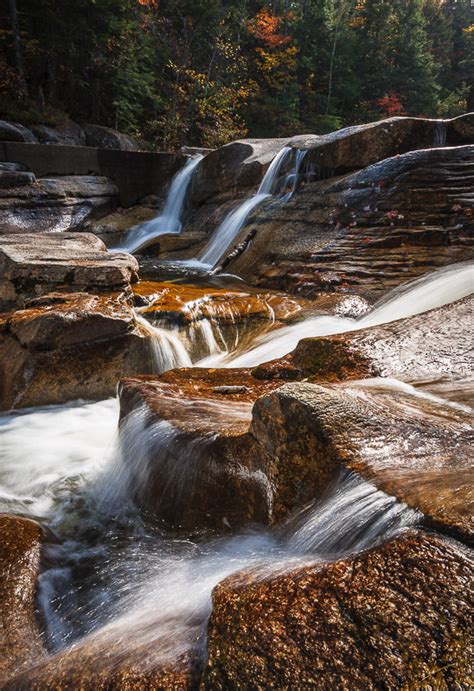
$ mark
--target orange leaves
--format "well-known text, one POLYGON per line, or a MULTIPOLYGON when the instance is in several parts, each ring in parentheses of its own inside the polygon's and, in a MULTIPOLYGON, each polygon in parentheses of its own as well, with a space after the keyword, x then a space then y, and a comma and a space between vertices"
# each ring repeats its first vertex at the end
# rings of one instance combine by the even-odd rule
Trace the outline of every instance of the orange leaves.
POLYGON ((158 0, 138 0, 138 4, 152 9, 156 9, 158 6, 158 0))
POLYGON ((251 34, 264 43, 267 48, 272 49, 279 49, 287 45, 292 39, 292 37, 278 33, 279 28, 285 17, 273 15, 268 9, 264 8, 257 14, 255 18, 248 23, 248 29, 251 34))

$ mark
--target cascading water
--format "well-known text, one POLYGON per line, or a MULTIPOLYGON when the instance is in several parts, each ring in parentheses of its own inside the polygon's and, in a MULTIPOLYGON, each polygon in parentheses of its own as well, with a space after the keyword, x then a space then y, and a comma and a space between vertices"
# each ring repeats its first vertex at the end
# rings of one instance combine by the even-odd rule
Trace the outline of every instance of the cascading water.
POLYGON ((288 147, 284 147, 277 154, 268 168, 256 194, 246 200, 234 210, 230 212, 213 234, 210 240, 200 255, 199 260, 202 264, 212 267, 216 266, 237 236, 244 225, 251 212, 269 197, 276 196, 284 202, 288 201, 296 190, 303 160, 306 152, 288 147), (289 172, 281 178, 281 171, 290 158, 292 162, 289 172))
MULTIPOLYGON (((226 576, 249 567, 262 576, 298 566, 341 557, 391 537, 419 520, 420 515, 354 475, 344 475, 324 499, 304 508, 277 529, 250 531, 219 539, 195 540, 149 530, 135 507, 133 497, 148 490, 155 462, 163 464, 162 497, 172 496, 178 510, 188 502, 197 470, 206 461, 205 442, 186 439, 168 422, 149 423, 143 410, 134 411, 121 427, 120 439, 113 448, 119 408, 116 399, 98 403, 57 406, 7 415, 0 418, 0 497, 4 511, 41 518, 62 541, 46 547, 47 567, 39 577, 39 602, 51 651, 58 651, 75 642, 74 650, 90 650, 111 669, 124 659, 148 669, 183 655, 204 654, 206 622, 210 612, 212 588, 226 576)), ((302 336, 353 329, 397 319, 456 300, 472 292, 472 265, 461 264, 419 280, 391 294, 371 312, 358 320, 319 316, 274 332, 273 336, 247 354, 252 363, 288 352, 302 336)), ((198 409, 192 400, 180 399, 179 404, 200 419, 204 416, 248 418, 251 405, 209 401, 198 409)), ((433 397, 394 380, 368 380, 350 385, 401 390, 407 395, 433 397)), ((171 346, 171 353, 158 355, 159 367, 188 364, 189 358, 182 344, 171 346)), ((161 342, 163 334, 143 320, 142 325, 161 342)))
POLYGON ((474 292, 474 264, 466 262, 439 270, 394 290, 367 314, 357 319, 335 316, 315 316, 289 326, 283 327, 267 334, 249 350, 242 354, 224 354, 212 356, 201 361, 199 366, 250 367, 283 356, 292 351, 302 338, 331 335, 365 328, 409 317, 441 306, 460 299, 474 292))
POLYGON ((136 320, 148 336, 152 352, 155 373, 161 373, 168 370, 183 367, 187 367, 192 365, 191 359, 178 333, 178 332, 152 325, 141 315, 135 311, 135 316, 136 320))
POLYGON ((181 170, 176 174, 171 183, 162 212, 155 218, 128 231, 125 240, 122 245, 112 249, 115 251, 135 253, 153 243, 159 236, 169 233, 177 234, 181 232, 182 224, 181 219, 187 192, 194 174, 203 156, 199 154, 189 159, 181 170))
MULTIPOLYGON (((44 618, 48 643, 53 653, 75 642, 74 650, 90 650, 112 670, 120 659, 149 669, 185 655, 201 656, 204 652, 206 624, 211 608, 211 593, 215 585, 233 572, 251 568, 263 576, 305 564, 312 564, 356 552, 391 537, 419 520, 419 515, 353 475, 343 476, 324 499, 306 507, 278 530, 245 531, 240 534, 219 539, 197 540, 175 538, 148 530, 134 508, 131 495, 147 486, 157 443, 164 450, 163 463, 168 463, 169 442, 176 437, 173 428, 165 422, 148 427, 143 412, 137 410, 123 427, 116 451, 111 450, 110 429, 102 440, 90 433, 103 425, 103 412, 115 422, 117 411, 116 402, 56 407, 1 418, 2 465, 7 462, 9 473, 8 495, 17 497, 16 511, 42 517, 63 541, 46 548, 48 566, 39 579, 39 605, 44 618), (43 451, 44 473, 49 476, 50 495, 45 503, 25 503, 25 470, 21 471, 19 438, 29 438, 43 451), (56 430, 55 443, 49 447, 52 429, 56 430)), ((178 445, 169 487, 162 492, 172 491, 185 497, 194 483, 190 468, 196 453, 195 441, 178 445)), ((230 409, 226 414, 242 414, 230 409)), ((38 483, 38 496, 44 488, 38 483)), ((29 496, 36 492, 27 486, 29 496)))
POLYGON ((437 121, 435 125, 433 144, 433 148, 441 148, 446 147, 447 139, 447 123, 444 121, 437 121))

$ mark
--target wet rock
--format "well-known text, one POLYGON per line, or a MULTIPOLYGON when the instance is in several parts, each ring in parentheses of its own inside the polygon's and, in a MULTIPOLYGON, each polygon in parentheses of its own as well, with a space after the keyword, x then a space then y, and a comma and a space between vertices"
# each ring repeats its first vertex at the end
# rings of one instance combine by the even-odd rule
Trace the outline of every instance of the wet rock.
POLYGON ((5 310, 24 306, 27 299, 39 296, 59 289, 67 291, 108 291, 126 288, 136 277, 138 266, 136 260, 129 254, 111 254, 107 252, 104 244, 95 236, 85 233, 39 234, 26 234, 0 235, 0 309, 5 310))
POLYGON ((394 377, 413 382, 445 376, 451 381, 464 379, 471 374, 473 362, 469 345, 471 340, 471 319, 474 307, 474 296, 470 295, 460 300, 412 317, 337 335, 316 338, 302 339, 290 358, 294 365, 318 381, 352 379, 377 376, 394 377))
POLYGON ((117 149, 127 151, 139 151, 140 147, 134 138, 112 129, 97 125, 92 124, 88 124, 83 127, 86 140, 86 146, 103 149, 117 149))
POLYGON ((380 547, 351 558, 327 564, 310 566, 282 574, 259 579, 258 574, 238 574, 225 580, 213 592, 213 610, 209 625, 209 656, 201 685, 202 689, 257 688, 313 688, 322 689, 469 688, 473 671, 469 613, 473 604, 467 585, 473 578, 472 562, 460 546, 436 537, 413 531, 380 547))
POLYGON ((86 142, 86 137, 82 128, 74 122, 70 122, 53 127, 39 124, 32 126, 31 129, 40 144, 50 144, 74 146, 85 146, 86 142))
MULTIPOLYGON (((285 321, 299 314, 305 307, 308 311, 317 304, 323 309, 323 304, 312 302, 277 294, 242 291, 223 288, 165 282, 141 281, 134 285, 134 294, 148 299, 148 306, 144 312, 161 321, 169 319, 171 323, 189 323, 204 319, 210 319, 222 324, 226 322, 243 323, 250 319, 285 321)), ((322 303, 330 303, 322 299, 322 303)))
POLYGON ((278 483, 274 481, 274 511, 276 515, 287 512, 297 496, 308 491, 319 497, 342 466, 355 471, 371 481, 380 489, 422 512, 431 524, 470 542, 474 535, 472 519, 474 504, 472 485, 474 478, 471 447, 474 436, 471 409, 454 407, 446 401, 424 397, 417 391, 392 380, 369 380, 322 386, 306 383, 287 384, 257 401, 254 407, 251 431, 278 467, 278 483), (295 465, 302 470, 295 474, 295 465))
POLYGON ((185 691, 198 688, 201 666, 200 661, 190 654, 160 664, 152 662, 156 657, 155 643, 143 647, 135 657, 129 640, 125 648, 113 636, 113 631, 111 636, 92 635, 73 647, 52 657, 29 670, 12 678, 5 687, 5 691, 39 691, 46 688, 65 689, 80 689, 84 691, 110 691, 114 689, 123 689, 129 691, 177 689, 185 691))
POLYGON ((157 377, 138 377, 123 380, 119 388, 122 437, 126 448, 135 450, 124 454, 122 473, 130 476, 130 490, 149 521, 156 520, 188 532, 210 529, 224 531, 254 522, 267 524, 272 522, 272 491, 266 471, 272 462, 249 432, 252 404, 257 397, 279 386, 280 382, 256 380, 246 370, 208 370, 186 368, 165 373, 157 377), (228 392, 224 397, 219 389, 224 386, 228 392))
POLYGON ((200 164, 192 192, 192 200, 198 204, 212 196, 239 189, 257 187, 271 162, 280 149, 288 143, 289 139, 246 139, 232 142, 209 153, 200 164))
POLYGON ((363 168, 390 157, 412 151, 463 143, 474 144, 474 134, 468 115, 451 120, 440 120, 405 117, 389 118, 376 122, 348 127, 322 136, 307 135, 294 137, 290 142, 290 146, 307 151, 305 162, 306 167, 315 166, 315 173, 325 170, 333 173, 363 168), (459 136, 462 132, 462 142, 459 136))
POLYGON ((37 143, 37 140, 32 131, 20 124, 6 121, 0 120, 0 141, 14 141, 30 143, 37 143))
POLYGON ((86 221, 96 219, 108 214, 116 208, 118 200, 118 188, 110 179, 98 176, 76 175, 36 179, 31 173, 15 173, 20 177, 16 184, 2 186, 0 181, 0 233, 56 231, 74 230, 83 226, 86 221))
POLYGON ((93 233, 102 239, 108 247, 112 247, 120 245, 125 234, 134 227, 150 220, 157 215, 157 210, 154 205, 140 204, 127 209, 120 208, 110 214, 99 219, 94 219, 86 221, 83 226, 84 231, 93 233))
POLYGON ((441 266, 470 259, 474 256, 472 241, 473 220, 474 146, 461 146, 456 148, 434 149, 408 153, 388 159, 343 178, 308 183, 286 204, 273 203, 263 206, 254 223, 247 226, 246 233, 255 235, 243 253, 228 264, 226 270, 239 275, 252 284, 309 295, 320 290, 344 292, 349 290, 372 299, 400 284, 441 266))
POLYGON ((117 381, 124 376, 153 371, 154 366, 148 338, 135 321, 129 298, 125 293, 107 293, 99 296, 85 293, 56 293, 34 300, 28 308, 0 315, 0 409, 5 409, 62 403, 74 399, 98 400, 115 395, 117 381))
POLYGON ((4 682, 14 673, 44 658, 45 653, 40 637, 40 632, 35 616, 36 579, 39 571, 41 532, 40 526, 34 521, 19 517, 3 515, 0 519, 0 562, 2 577, 0 585, 0 650, 0 683, 3 689, 4 682))

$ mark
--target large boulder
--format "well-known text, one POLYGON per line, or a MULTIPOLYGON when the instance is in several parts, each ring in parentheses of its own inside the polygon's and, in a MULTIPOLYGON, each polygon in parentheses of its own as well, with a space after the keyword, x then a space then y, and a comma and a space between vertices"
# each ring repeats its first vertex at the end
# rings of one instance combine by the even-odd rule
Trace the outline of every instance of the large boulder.
POLYGON ((250 223, 237 241, 246 250, 223 264, 227 269, 255 285, 306 293, 322 290, 352 291, 373 298, 402 283, 441 266, 473 258, 472 237, 473 220, 474 146, 463 146, 454 148, 434 149, 408 153, 388 159, 343 178, 308 183, 284 205, 276 201, 263 205, 254 223, 250 223))
POLYGON ((471 558, 457 544, 418 532, 412 532, 359 556, 332 563, 305 567, 281 574, 259 577, 253 573, 233 575, 218 585, 213 594, 213 609, 209 625, 209 653, 200 688, 214 690, 236 688, 375 689, 416 688, 469 688, 472 680, 473 664, 470 614, 473 604, 468 585, 474 575, 471 558))
POLYGON ((0 520, 0 567, 2 575, 0 586, 0 681, 1 688, 11 675, 43 659, 46 654, 41 641, 39 628, 35 615, 36 580, 38 575, 40 563, 41 527, 34 521, 19 517, 1 515, 0 520))
POLYGON ((220 195, 224 192, 234 192, 244 189, 251 189, 258 186, 271 162, 282 147, 288 144, 289 139, 246 139, 234 141, 207 154, 199 166, 192 194, 193 201, 199 204, 206 200, 213 195, 220 195))
POLYGON ((9 141, 31 143, 37 143, 37 140, 32 131, 20 124, 6 121, 0 119, 0 141, 9 141))
POLYGON ((24 234, 0 235, 0 309, 5 310, 25 306, 25 300, 36 297, 58 290, 75 292, 80 291, 111 291, 128 287, 131 281, 136 280, 138 268, 136 260, 129 254, 109 254, 102 241, 90 234, 82 233, 45 233, 43 234, 24 234))
POLYGON ((64 124, 53 127, 41 124, 31 126, 31 129, 40 144, 49 144, 75 146, 85 146, 86 142, 86 136, 84 131, 80 126, 70 121, 64 124))
POLYGON ((474 435, 471 409, 455 406, 441 399, 434 399, 391 380, 378 379, 359 382, 321 386, 309 383, 290 383, 258 400, 254 406, 251 432, 272 459, 274 468, 272 478, 275 515, 285 515, 296 503, 322 494, 342 467, 353 470, 370 480, 379 488, 420 511, 427 517, 428 523, 468 541, 472 541, 474 534, 472 519, 474 504, 472 489, 474 466, 472 462, 472 443, 474 435))
POLYGON ((102 149, 116 149, 126 151, 139 151, 140 147, 136 141, 131 137, 110 128, 92 124, 85 124, 84 129, 86 146, 102 149))
POLYGON ((272 500, 267 478, 262 470, 269 461, 249 433, 252 403, 258 396, 278 386, 280 382, 257 381, 247 372, 239 370, 202 370, 194 368, 176 370, 154 377, 127 378, 121 382, 119 389, 121 417, 121 439, 124 450, 120 462, 120 475, 125 485, 149 520, 157 520, 169 526, 191 532, 204 529, 226 530, 230 527, 237 528, 250 522, 270 523, 272 519, 272 500))
MULTIPOLYGON (((116 209, 118 201, 118 188, 109 178, 97 176, 76 175, 36 179, 31 173, 16 173, 16 179, 11 179, 9 185, 2 185, 0 180, 0 233, 15 233, 74 230, 81 228, 87 221, 102 217, 116 209)), ((1 173, 2 177, 9 173, 1 173)))
POLYGON ((313 167, 317 170, 332 174, 349 170, 359 169, 393 156, 417 150, 464 144, 474 144, 474 132, 472 124, 473 113, 450 120, 440 120, 406 117, 393 117, 376 122, 348 127, 319 137, 309 136, 297 136, 291 139, 290 146, 306 150, 305 167, 313 167))
POLYGON ((82 293, 55 293, 32 301, 31 306, 11 313, 0 314, 0 409, 6 409, 62 403, 75 399, 98 400, 115 395, 117 382, 121 377, 154 371, 154 362, 148 334, 136 323, 129 297, 124 293, 108 293, 97 295, 82 293))

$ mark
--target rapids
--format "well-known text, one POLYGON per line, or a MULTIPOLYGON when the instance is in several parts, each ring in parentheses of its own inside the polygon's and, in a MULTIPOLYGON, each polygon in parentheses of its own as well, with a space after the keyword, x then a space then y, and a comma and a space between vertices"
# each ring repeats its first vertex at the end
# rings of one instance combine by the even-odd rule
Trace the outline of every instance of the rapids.
MULTIPOLYGON (((96 403, 76 403, 11 413, 0 417, 0 501, 2 510, 41 519, 60 540, 46 547, 46 568, 40 575, 38 601, 48 646, 52 654, 73 644, 106 654, 111 666, 125 657, 147 669, 182 654, 202 655, 205 649, 205 625, 210 612, 212 588, 228 575, 242 569, 256 569, 261 576, 294 566, 337 558, 377 544, 420 520, 420 515, 353 474, 344 474, 323 499, 308 505, 273 530, 258 528, 225 537, 197 536, 179 537, 163 530, 151 529, 136 508, 132 498, 147 490, 151 461, 162 463, 163 497, 171 497, 178 515, 193 490, 193 475, 206 460, 206 438, 189 443, 168 421, 149 425, 142 408, 131 413, 117 435, 118 401, 113 399, 96 403)), ((398 319, 454 301, 472 292, 472 266, 463 264, 436 272, 394 291, 358 320, 335 316, 316 316, 270 332, 253 347, 236 355, 217 346, 209 320, 203 326, 213 363, 222 366, 252 365, 289 352, 301 337, 335 333, 398 319)), ((191 359, 178 333, 154 326, 137 313, 137 319, 151 337, 158 371, 178 366, 191 366, 191 359)), ((194 409, 192 399, 168 403, 197 416, 201 424, 214 419, 251 419, 251 405, 209 401, 194 409)), ((465 408, 395 380, 379 379, 352 382, 352 386, 377 387, 426 397, 451 406, 465 408)))
POLYGON ((370 311, 362 317, 355 319, 339 316, 314 316, 294 324, 277 329, 265 335, 247 351, 243 353, 222 353, 205 358, 199 362, 199 366, 250 367, 283 356, 293 350, 302 338, 332 335, 378 325, 419 314, 455 301, 471 294, 474 290, 474 266, 471 262, 456 264, 439 270, 393 290, 370 311))

